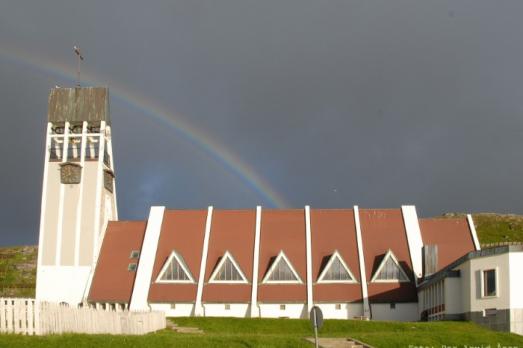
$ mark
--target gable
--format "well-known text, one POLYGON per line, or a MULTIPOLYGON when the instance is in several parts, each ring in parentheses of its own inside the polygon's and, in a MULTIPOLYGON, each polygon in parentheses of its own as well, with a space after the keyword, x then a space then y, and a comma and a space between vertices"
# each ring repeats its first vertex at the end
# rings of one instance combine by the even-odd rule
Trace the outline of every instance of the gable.
POLYGON ((373 276, 371 282, 409 282, 409 278, 401 267, 391 250, 389 250, 384 257, 373 276))
POLYGON ((157 283, 194 283, 194 279, 191 274, 183 258, 180 254, 173 250, 171 254, 165 263, 161 270, 157 279, 157 283))
POLYGON ((356 283, 355 278, 350 270, 338 252, 339 251, 335 251, 331 256, 328 261, 318 278, 318 283, 356 283))
POLYGON ((241 270, 239 266, 230 253, 227 250, 224 256, 220 260, 216 266, 214 271, 210 278, 209 283, 247 283, 247 280, 244 274, 241 270))
POLYGON ((272 264, 266 274, 263 280, 263 283, 303 283, 290 262, 282 251, 281 251, 272 264))

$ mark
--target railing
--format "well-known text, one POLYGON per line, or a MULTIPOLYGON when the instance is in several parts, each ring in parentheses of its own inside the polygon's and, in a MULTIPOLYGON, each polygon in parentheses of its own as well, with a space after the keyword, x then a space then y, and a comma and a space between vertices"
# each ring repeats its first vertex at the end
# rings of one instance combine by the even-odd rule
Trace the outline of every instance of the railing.
POLYGON ((15 333, 33 335, 39 335, 69 333, 108 334, 120 334, 137 335, 144 334, 166 328, 165 314, 161 312, 138 312, 98 309, 86 307, 78 308, 62 304, 38 302, 33 299, 9 298, 0 298, 0 333, 15 333))

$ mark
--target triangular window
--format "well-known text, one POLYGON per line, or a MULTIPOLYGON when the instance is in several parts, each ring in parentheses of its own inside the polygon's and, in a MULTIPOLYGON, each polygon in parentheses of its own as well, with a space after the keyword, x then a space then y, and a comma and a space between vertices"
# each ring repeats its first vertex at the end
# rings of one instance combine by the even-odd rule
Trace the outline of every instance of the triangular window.
POLYGON ((338 252, 337 250, 332 254, 320 275, 318 279, 318 283, 356 283, 355 277, 353 275, 338 252))
POLYGON ((272 264, 266 274, 263 280, 263 283, 275 283, 296 284, 303 283, 290 262, 282 251, 281 251, 272 264))
POLYGON ((156 281, 156 282, 161 283, 194 283, 194 280, 187 266, 184 261, 183 257, 174 250, 170 255, 162 268, 156 281))
POLYGON ((371 280, 373 282, 409 282, 409 279, 405 272, 400 265, 391 250, 389 250, 384 257, 382 261, 371 280))
POLYGON ((247 279, 234 259, 230 253, 227 250, 216 266, 210 278, 209 283, 247 283, 247 279))

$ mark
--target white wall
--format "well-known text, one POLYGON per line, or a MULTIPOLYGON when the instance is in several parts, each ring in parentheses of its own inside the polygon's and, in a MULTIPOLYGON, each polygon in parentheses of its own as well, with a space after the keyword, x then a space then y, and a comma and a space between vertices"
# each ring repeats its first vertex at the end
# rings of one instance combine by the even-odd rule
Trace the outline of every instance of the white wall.
POLYGON ((489 308, 506 309, 510 308, 509 266, 509 257, 508 253, 472 259, 465 263, 470 263, 470 281, 468 282, 470 285, 469 293, 470 299, 470 311, 474 312, 489 308), (497 285, 497 296, 493 297, 481 297, 481 271, 496 268, 498 269, 497 276, 498 280, 497 285))
POLYGON ((37 270, 37 277, 39 284, 37 288, 36 299, 40 301, 57 302, 66 302, 72 305, 76 305, 82 302, 85 289, 87 284, 91 268, 88 266, 80 266, 76 267, 70 266, 39 266, 37 270))
POLYGON ((261 318, 278 318, 282 317, 295 318, 303 318, 308 317, 308 313, 306 313, 306 304, 299 304, 293 303, 289 304, 281 303, 285 305, 285 309, 280 309, 280 304, 263 304, 259 303, 260 313, 261 318))
POLYGON ((418 303, 396 303, 395 309, 391 309, 389 303, 371 303, 372 320, 399 321, 419 321, 418 310, 418 303))
POLYGON ((174 303, 174 309, 171 303, 154 303, 150 304, 152 310, 163 311, 167 317, 188 317, 193 315, 194 308, 194 304, 190 303, 174 303))
POLYGON ((510 288, 510 307, 513 308, 523 309, 523 278, 522 274, 523 266, 523 252, 509 252, 509 266, 510 288))
POLYGON ((238 317, 243 318, 248 316, 249 312, 249 304, 243 303, 235 303, 227 304, 229 307, 229 309, 226 309, 226 304, 222 303, 203 303, 204 312, 204 316, 209 317, 238 317))
POLYGON ((321 310, 325 319, 351 319, 363 316, 363 303, 320 303, 315 305, 319 307, 321 310), (341 309, 336 309, 337 304, 341 305, 341 309))
POLYGON ((466 309, 462 300, 462 293, 466 290, 463 286, 463 282, 461 277, 453 278, 449 277, 444 280, 444 294, 445 314, 460 314, 468 311, 466 309))

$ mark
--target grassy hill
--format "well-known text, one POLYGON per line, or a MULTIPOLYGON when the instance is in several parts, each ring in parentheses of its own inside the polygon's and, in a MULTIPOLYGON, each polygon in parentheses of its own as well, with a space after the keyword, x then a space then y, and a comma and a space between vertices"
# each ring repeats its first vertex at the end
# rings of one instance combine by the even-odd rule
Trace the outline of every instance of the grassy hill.
MULTIPOLYGON (((19 247, 0 248, 0 297, 34 297, 37 251, 37 246, 23 246, 19 247)), ((476 226, 479 240, 482 245, 493 243, 516 242, 523 242, 523 216, 511 214, 478 213, 473 215, 473 219, 476 226)), ((443 216, 448 217, 464 216, 464 214, 456 213, 448 213, 443 216)))
MULTIPOLYGON (((479 241, 482 245, 494 243, 515 242, 523 242, 523 216, 511 214, 479 213, 477 213, 472 215, 478 236, 479 241)), ((443 216, 448 217, 464 216, 464 214, 448 213, 443 216)))
POLYGON ((22 246, 18 247, 0 248, 0 297, 35 297, 35 292, 36 269, 37 257, 37 247, 33 246, 22 246))

